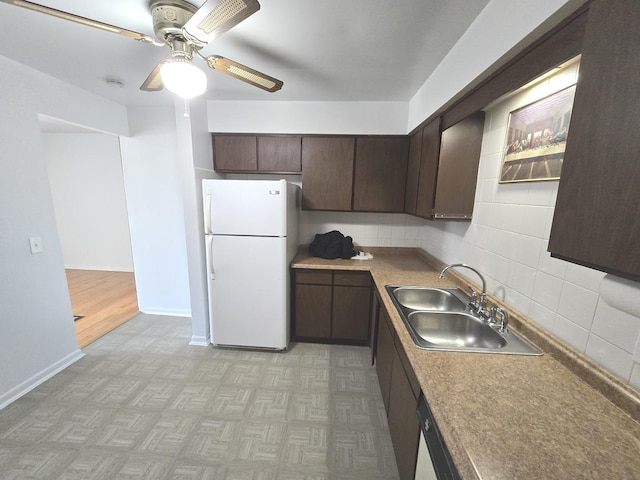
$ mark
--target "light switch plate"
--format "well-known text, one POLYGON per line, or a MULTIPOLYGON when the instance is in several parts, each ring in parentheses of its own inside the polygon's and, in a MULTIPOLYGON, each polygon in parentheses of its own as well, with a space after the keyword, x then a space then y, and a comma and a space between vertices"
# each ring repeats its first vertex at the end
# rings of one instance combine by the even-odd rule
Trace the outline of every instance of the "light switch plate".
POLYGON ((29 237, 30 248, 32 254, 42 253, 43 252, 43 248, 42 241, 41 237, 29 237))

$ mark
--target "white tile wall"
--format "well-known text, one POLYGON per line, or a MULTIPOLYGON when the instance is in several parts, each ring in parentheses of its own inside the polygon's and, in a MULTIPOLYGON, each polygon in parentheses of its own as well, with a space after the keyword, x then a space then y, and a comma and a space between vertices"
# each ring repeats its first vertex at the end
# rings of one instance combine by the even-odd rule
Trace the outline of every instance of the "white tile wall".
POLYGON ((302 211, 300 217, 299 234, 300 243, 305 244, 311 243, 315 235, 319 233, 325 233, 332 230, 338 230, 347 236, 351 236, 355 244, 359 246, 388 247, 392 246, 409 247, 417 247, 420 243, 420 234, 423 221, 415 217, 403 214, 365 213, 349 212, 338 213, 334 212, 302 211))

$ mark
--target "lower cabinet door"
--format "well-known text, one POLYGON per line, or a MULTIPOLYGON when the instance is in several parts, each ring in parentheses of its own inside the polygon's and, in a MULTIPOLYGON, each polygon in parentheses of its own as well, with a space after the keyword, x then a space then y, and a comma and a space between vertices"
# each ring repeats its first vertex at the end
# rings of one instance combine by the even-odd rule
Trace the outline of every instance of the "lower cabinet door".
POLYGON ((371 291, 369 287, 360 287, 342 286, 334 285, 333 291, 332 332, 332 338, 338 340, 356 344, 367 345, 369 340, 369 332, 371 295, 371 291))
POLYGON ((329 285, 314 285, 298 284, 295 288, 295 323, 294 330, 295 338, 314 339, 329 339, 331 336, 331 311, 332 287, 329 285))
POLYGON ((395 353, 393 336, 387 324, 387 313, 383 306, 380 310, 376 348, 376 354, 375 365, 385 408, 388 416, 389 412, 389 398, 391 382, 392 369, 395 353))
POLYGON ((388 417, 388 422, 399 473, 400 480, 414 480, 417 456, 420 429, 416 413, 417 407, 417 402, 399 357, 396 352, 393 360, 388 417))

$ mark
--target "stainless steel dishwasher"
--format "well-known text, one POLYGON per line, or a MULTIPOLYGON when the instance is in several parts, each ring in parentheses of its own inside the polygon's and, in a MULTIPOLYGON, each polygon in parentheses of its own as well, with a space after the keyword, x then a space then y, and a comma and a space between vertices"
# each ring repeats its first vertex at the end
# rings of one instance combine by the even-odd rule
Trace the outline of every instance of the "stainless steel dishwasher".
POLYGON ((421 432, 419 440, 418 458, 416 463, 415 480, 459 480, 460 478, 438 429, 427 402, 423 394, 421 392, 416 412, 419 420, 421 432))

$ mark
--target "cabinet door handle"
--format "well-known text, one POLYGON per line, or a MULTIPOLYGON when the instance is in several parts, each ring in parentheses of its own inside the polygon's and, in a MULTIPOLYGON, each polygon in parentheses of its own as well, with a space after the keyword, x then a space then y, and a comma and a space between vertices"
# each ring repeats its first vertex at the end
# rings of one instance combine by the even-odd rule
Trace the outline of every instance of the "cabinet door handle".
POLYGON ((424 422, 424 431, 427 432, 431 429, 431 424, 429 420, 430 419, 425 419, 424 422))

